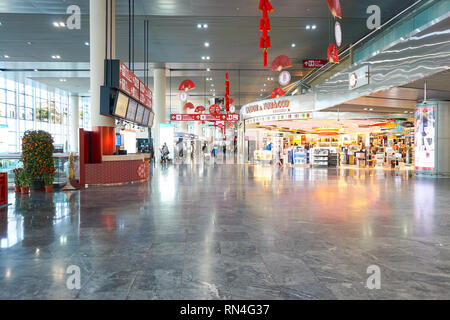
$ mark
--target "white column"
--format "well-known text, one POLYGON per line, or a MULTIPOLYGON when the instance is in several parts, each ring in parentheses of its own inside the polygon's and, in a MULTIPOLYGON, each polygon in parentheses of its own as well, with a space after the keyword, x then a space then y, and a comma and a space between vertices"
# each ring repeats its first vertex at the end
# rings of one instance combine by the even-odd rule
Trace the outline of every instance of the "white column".
POLYGON ((80 108, 79 110, 80 102, 80 97, 75 95, 71 95, 70 100, 70 116, 71 114, 70 121, 70 151, 73 152, 78 152, 79 148, 79 128, 80 108))
POLYGON ((161 158, 160 149, 162 146, 160 139, 160 125, 166 123, 166 68, 158 68, 154 70, 154 90, 153 94, 154 100, 153 108, 154 106, 155 118, 153 131, 155 154, 155 158, 158 162, 161 158))
MULTIPOLYGON (((91 127, 101 126, 114 127, 115 123, 114 119, 100 115, 100 88, 104 83, 104 66, 105 52, 106 20, 106 1, 96 0, 90 0, 90 78, 91 100, 91 127)), ((112 3, 113 18, 112 29, 115 30, 115 0, 113 0, 112 3)), ((115 58, 115 33, 113 30, 112 43, 113 48, 111 58, 115 58)), ((108 37, 108 49, 109 45, 109 34, 108 37)))

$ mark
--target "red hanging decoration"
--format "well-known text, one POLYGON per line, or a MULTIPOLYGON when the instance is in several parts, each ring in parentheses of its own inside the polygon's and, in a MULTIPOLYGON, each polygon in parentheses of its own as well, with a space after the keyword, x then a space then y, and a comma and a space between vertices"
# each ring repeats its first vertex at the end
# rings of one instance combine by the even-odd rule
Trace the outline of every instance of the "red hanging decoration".
POLYGON ((258 9, 263 12, 263 16, 260 22, 260 30, 262 34, 260 41, 260 47, 263 51, 264 59, 264 67, 268 66, 267 65, 267 51, 271 46, 271 42, 270 37, 268 34, 271 30, 271 26, 269 17, 268 13, 274 10, 269 0, 260 0, 259 3, 258 9))
POLYGON ((229 99, 230 92, 230 88, 229 75, 230 74, 226 73, 225 91, 225 109, 228 114, 230 107, 230 97, 229 99))

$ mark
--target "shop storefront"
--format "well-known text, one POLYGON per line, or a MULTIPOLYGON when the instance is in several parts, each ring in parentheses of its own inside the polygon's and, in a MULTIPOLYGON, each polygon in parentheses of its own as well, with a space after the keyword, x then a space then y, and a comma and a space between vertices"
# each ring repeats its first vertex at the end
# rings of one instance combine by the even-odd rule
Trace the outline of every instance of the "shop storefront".
POLYGON ((360 168, 391 168, 414 169, 415 147, 415 134, 413 113, 398 115, 394 114, 384 115, 370 114, 363 112, 342 113, 334 112, 314 112, 312 107, 308 111, 308 105, 301 104, 296 101, 296 96, 265 102, 261 102, 248 106, 244 106, 241 112, 244 122, 239 132, 244 162, 265 165, 281 164, 290 166, 360 168))

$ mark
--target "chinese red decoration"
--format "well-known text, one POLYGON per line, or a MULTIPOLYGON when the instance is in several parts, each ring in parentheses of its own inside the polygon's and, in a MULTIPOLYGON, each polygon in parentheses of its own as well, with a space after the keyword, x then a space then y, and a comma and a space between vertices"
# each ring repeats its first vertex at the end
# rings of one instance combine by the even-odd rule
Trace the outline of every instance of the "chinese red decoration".
POLYGON ((190 80, 185 80, 180 84, 179 91, 188 91, 194 89, 195 89, 195 84, 190 80))
POLYGON ((203 106, 198 106, 195 110, 196 113, 200 113, 205 111, 205 107, 203 106))
POLYGON ((292 66, 292 63, 288 56, 284 55, 279 55, 281 56, 276 57, 273 61, 270 68, 270 71, 280 71, 286 68, 288 68, 292 66))
POLYGON ((273 90, 270 97, 273 99, 279 97, 281 97, 285 95, 285 93, 282 88, 278 88, 273 90))
POLYGON ((330 44, 328 51, 328 61, 331 63, 336 63, 336 64, 340 62, 339 57, 338 46, 342 45, 342 32, 340 23, 336 19, 342 19, 342 14, 340 2, 339 0, 327 0, 328 8, 329 6, 330 11, 335 19, 335 38, 337 46, 334 44, 330 44))
POLYGON ((272 6, 269 1, 270 0, 260 0, 259 3, 259 10, 263 12, 263 16, 261 20, 260 21, 260 30, 262 33, 262 35, 260 39, 260 47, 263 51, 264 57, 264 67, 266 67, 268 63, 267 60, 267 50, 272 47, 271 46, 271 42, 270 38, 269 33, 271 30, 270 21, 268 13, 273 11, 274 10, 272 6))
POLYGON ((328 49, 328 58, 329 62, 334 63, 339 63, 339 55, 338 50, 336 46, 337 45, 331 44, 328 49))
POLYGON ((195 109, 195 107, 191 102, 187 102, 184 106, 184 110, 193 109, 195 109))
POLYGON ((230 92, 230 88, 229 75, 230 74, 226 73, 225 91, 225 108, 227 113, 229 112, 230 106, 230 97, 229 99, 230 92))
POLYGON ((221 113, 221 109, 219 105, 215 104, 213 105, 209 108, 209 110, 210 114, 215 115, 217 115, 221 113))
POLYGON ((342 14, 341 10, 340 1, 338 0, 327 0, 327 3, 330 10, 333 16, 336 18, 342 19, 342 14))

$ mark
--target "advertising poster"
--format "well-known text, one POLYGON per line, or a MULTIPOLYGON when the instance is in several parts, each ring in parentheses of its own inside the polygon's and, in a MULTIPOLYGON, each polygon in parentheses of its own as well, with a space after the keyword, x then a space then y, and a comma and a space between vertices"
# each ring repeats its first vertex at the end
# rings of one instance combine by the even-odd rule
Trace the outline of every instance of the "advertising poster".
POLYGON ((416 131, 415 136, 415 164, 416 170, 424 170, 431 171, 435 169, 435 158, 436 136, 436 106, 418 106, 415 111, 415 127, 416 131))

